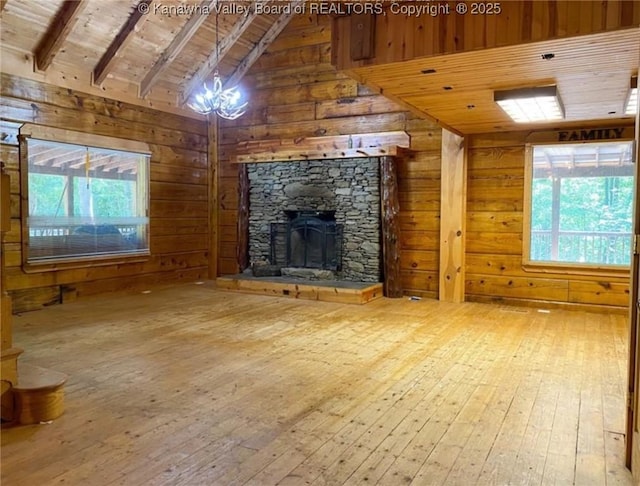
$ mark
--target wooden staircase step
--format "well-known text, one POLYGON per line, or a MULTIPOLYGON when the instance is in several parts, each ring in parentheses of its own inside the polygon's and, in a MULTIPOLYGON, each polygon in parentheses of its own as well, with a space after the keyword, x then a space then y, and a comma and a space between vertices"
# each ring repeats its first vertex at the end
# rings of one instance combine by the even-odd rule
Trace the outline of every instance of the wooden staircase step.
POLYGON ((56 371, 36 366, 19 361, 18 368, 18 383, 13 387, 14 391, 42 391, 59 388, 64 385, 68 377, 64 374, 56 371))
POLYGON ((18 382, 12 389, 14 400, 14 422, 24 425, 50 421, 60 416, 64 410, 64 385, 68 377, 63 373, 20 362, 18 362, 18 382))
POLYGON ((17 366, 18 358, 23 351, 21 348, 14 347, 3 349, 0 352, 1 372, 2 380, 6 382, 15 383, 17 379, 17 366))
POLYGON ((2 379, 0 382, 0 418, 3 420, 10 420, 13 416, 13 399, 12 386, 17 382, 18 370, 18 358, 23 351, 21 348, 12 347, 0 350, 0 375, 2 379))
POLYGON ((11 347, 13 348, 8 348, 0 350, 0 359, 3 361, 8 359, 17 358, 23 351, 23 349, 15 347, 11 347))

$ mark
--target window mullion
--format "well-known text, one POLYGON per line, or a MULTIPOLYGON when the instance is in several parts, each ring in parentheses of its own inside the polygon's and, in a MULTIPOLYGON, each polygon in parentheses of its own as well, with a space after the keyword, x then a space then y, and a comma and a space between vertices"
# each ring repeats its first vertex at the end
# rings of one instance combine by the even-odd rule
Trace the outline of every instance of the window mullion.
POLYGON ((553 261, 558 261, 559 253, 560 216, 560 206, 561 184, 562 178, 555 175, 553 176, 552 193, 552 210, 551 233, 551 257, 553 261))

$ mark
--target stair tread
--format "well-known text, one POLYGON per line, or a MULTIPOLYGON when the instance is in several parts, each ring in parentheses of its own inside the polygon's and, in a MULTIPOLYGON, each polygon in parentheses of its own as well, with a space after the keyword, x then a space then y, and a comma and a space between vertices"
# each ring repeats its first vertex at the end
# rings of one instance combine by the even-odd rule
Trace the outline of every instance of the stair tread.
POLYGON ((18 362, 18 382, 13 388, 14 392, 54 389, 64 385, 68 377, 63 373, 21 362, 18 362))
POLYGON ((23 354, 23 348, 13 347, 11 348, 7 348, 0 350, 0 359, 4 360, 7 359, 17 358, 22 352, 23 354))

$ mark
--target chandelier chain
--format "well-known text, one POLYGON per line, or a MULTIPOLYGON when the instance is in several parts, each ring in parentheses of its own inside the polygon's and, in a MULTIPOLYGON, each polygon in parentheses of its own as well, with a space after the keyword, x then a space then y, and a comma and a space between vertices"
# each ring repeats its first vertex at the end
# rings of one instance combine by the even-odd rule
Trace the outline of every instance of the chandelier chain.
POLYGON ((215 66, 211 89, 207 86, 207 82, 203 83, 203 92, 194 95, 188 105, 192 109, 197 112, 204 115, 215 114, 223 118, 231 120, 238 118, 244 114, 248 105, 247 101, 242 102, 242 96, 237 87, 233 87, 224 89, 221 77, 219 76, 218 67, 220 61, 219 26, 219 9, 216 7, 215 24, 215 66))

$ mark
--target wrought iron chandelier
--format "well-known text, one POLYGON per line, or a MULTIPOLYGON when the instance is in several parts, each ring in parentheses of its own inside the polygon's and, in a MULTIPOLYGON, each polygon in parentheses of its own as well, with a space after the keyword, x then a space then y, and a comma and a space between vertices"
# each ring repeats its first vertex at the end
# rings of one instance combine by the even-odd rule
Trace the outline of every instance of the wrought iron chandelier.
MULTIPOLYGON (((247 101, 242 102, 242 95, 237 87, 233 87, 224 89, 221 77, 220 77, 216 68, 212 82, 212 88, 208 87, 206 81, 203 85, 203 91, 194 95, 191 100, 187 105, 192 109, 200 114, 207 115, 212 113, 226 119, 233 120, 238 118, 244 114, 248 105, 247 101)), ((216 9, 215 27, 216 45, 216 67, 219 63, 218 16, 218 9, 216 9)))

